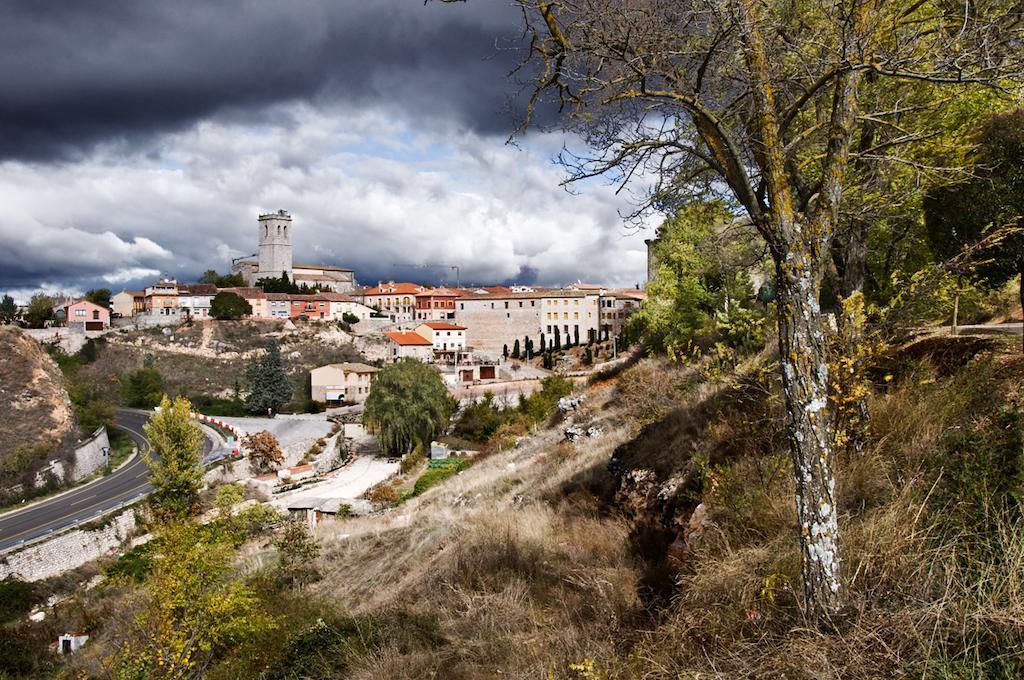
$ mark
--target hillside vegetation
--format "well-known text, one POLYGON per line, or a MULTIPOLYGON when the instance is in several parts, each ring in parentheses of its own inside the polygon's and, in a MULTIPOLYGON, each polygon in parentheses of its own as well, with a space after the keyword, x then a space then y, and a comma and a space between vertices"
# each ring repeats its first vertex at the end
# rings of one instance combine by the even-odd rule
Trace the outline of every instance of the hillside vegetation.
MULTIPOLYGON (((800 564, 789 457, 781 433, 779 388, 767 353, 725 372, 704 362, 682 365, 647 358, 615 377, 586 388, 583 405, 455 475, 379 514, 321 525, 300 577, 277 566, 292 548, 268 537, 244 541, 233 562, 234 577, 253 590, 248 606, 264 622, 217 650, 203 674, 211 678, 463 678, 894 677, 1018 677, 1024 669, 1024 547, 1019 500, 1024 484, 1021 411, 1024 406, 1024 359, 996 341, 953 337, 910 343, 880 359, 870 393, 872 427, 862 451, 837 459, 846 603, 829 627, 808 626, 799 607, 800 564), (569 444, 562 433, 570 420, 594 435, 569 444)), ((147 586, 114 581, 57 609, 60 625, 87 629, 93 638, 67 672, 106 676, 134 635, 126 624, 147 586)))

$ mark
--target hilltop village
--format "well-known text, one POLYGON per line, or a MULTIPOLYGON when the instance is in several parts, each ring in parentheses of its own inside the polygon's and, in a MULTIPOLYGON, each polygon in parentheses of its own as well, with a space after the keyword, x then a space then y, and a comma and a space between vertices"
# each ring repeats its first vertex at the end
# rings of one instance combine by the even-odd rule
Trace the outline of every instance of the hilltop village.
MULTIPOLYGON (((351 270, 335 266, 295 264, 292 257, 293 219, 288 212, 281 210, 258 216, 259 259, 234 261, 229 279, 243 285, 222 285, 161 279, 142 290, 123 290, 111 296, 109 308, 87 301, 72 301, 64 314, 68 328, 98 332, 111 327, 172 327, 182 323, 221 319, 360 324, 361 335, 376 334, 386 342, 388 362, 408 357, 439 365, 460 365, 465 373, 481 362, 491 365, 515 353, 515 358, 540 355, 547 349, 615 341, 622 334, 627 318, 638 309, 646 294, 640 289, 617 289, 579 282, 562 288, 542 288, 529 286, 437 287, 391 280, 372 286, 358 285, 351 270), (221 312, 215 302, 219 295, 223 301, 239 297, 245 305, 226 305, 230 313, 221 312)), ((490 370, 484 367, 483 375, 493 377, 490 370)))

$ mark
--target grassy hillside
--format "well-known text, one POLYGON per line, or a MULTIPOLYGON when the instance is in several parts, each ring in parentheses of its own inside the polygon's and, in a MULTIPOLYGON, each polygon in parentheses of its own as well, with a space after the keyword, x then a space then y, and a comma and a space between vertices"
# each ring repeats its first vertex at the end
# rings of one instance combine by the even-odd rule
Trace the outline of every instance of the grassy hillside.
MULTIPOLYGON (((790 465, 780 433, 778 385, 764 355, 730 373, 645 359, 619 376, 588 388, 582 408, 569 416, 574 423, 601 430, 575 443, 564 442, 562 417, 449 479, 378 514, 321 525, 319 556, 305 564, 318 574, 304 585, 281 576, 278 547, 267 537, 244 544, 234 566, 274 623, 215 655, 206 678, 447 678, 910 677, 949 678, 1021 676, 1024 635, 1024 537, 1019 500, 1024 484, 1021 411, 1024 406, 1024 358, 996 341, 951 340, 922 342, 894 352, 878 371, 870 399, 872 425, 864 448, 837 461, 847 603, 832 627, 814 628, 802 619, 799 604, 799 560, 790 465)), ((97 677, 109 671, 132 626, 110 624, 133 616, 138 585, 100 588, 58 612, 63 625, 88 628, 94 637, 72 668, 97 677)))

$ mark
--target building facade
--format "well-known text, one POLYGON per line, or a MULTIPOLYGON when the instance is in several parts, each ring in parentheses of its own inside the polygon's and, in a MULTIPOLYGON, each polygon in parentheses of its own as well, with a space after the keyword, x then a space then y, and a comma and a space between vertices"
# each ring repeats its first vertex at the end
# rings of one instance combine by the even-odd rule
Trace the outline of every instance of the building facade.
POLYGON ((511 348, 517 339, 523 342, 525 337, 529 337, 539 344, 540 316, 544 296, 543 292, 517 293, 495 293, 471 294, 458 299, 456 303, 456 323, 466 328, 471 347, 482 355, 494 357, 501 354, 505 345, 511 348))
POLYGON ((432 341, 415 332, 391 331, 384 334, 388 341, 388 357, 391 362, 396 362, 405 358, 410 358, 425 362, 432 362, 434 354, 432 341))
POLYGON ((422 286, 410 283, 398 283, 390 281, 364 291, 363 296, 364 304, 378 310, 392 321, 400 323, 413 321, 415 317, 416 303, 416 295, 423 293, 426 289, 422 286))
POLYGON ((178 286, 179 294, 179 307, 182 318, 197 320, 203 320, 211 318, 210 311, 213 297, 217 294, 217 288, 212 284, 189 284, 178 286))
POLYGON ((111 310, 114 316, 124 318, 130 318, 145 311, 145 291, 135 291, 124 290, 113 295, 111 299, 112 305, 111 310))
POLYGON ((145 313, 154 316, 162 316, 179 317, 179 299, 177 281, 172 279, 162 279, 145 290, 144 295, 145 313))
POLYGON ((69 305, 65 308, 66 316, 66 323, 69 329, 77 331, 101 331, 110 327, 110 311, 106 308, 86 300, 80 300, 69 305))
POLYGON ((434 288, 422 292, 415 295, 415 309, 414 316, 416 321, 435 321, 454 320, 457 300, 466 293, 445 288, 434 288))
POLYGON ((369 394, 373 380, 379 369, 360 363, 338 363, 323 366, 313 369, 310 373, 311 385, 311 398, 315 401, 326 403, 363 403, 369 394))

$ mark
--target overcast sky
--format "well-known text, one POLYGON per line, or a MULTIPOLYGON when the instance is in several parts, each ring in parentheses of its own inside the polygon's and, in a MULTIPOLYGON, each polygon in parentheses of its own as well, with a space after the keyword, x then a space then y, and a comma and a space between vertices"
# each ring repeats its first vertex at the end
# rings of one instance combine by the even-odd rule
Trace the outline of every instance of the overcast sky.
POLYGON ((504 143, 515 122, 517 85, 505 76, 518 57, 519 15, 502 0, 423 5, 422 0, 291 0, 277 4, 258 0, 79 0, 59 3, 34 0, 0 0, 0 239, 0 289, 23 299, 36 289, 79 291, 92 287, 138 287, 163 274, 191 281, 207 269, 229 270, 231 258, 256 252, 256 214, 284 208, 293 214, 295 261, 351 267, 362 283, 390 277, 436 282, 442 272, 396 267, 400 263, 460 265, 463 281, 556 284, 582 280, 626 286, 643 281, 645 233, 626 228, 618 215, 630 206, 609 187, 595 183, 570 194, 557 186, 564 172, 551 161, 566 140, 561 134, 531 132, 512 147, 504 143))

